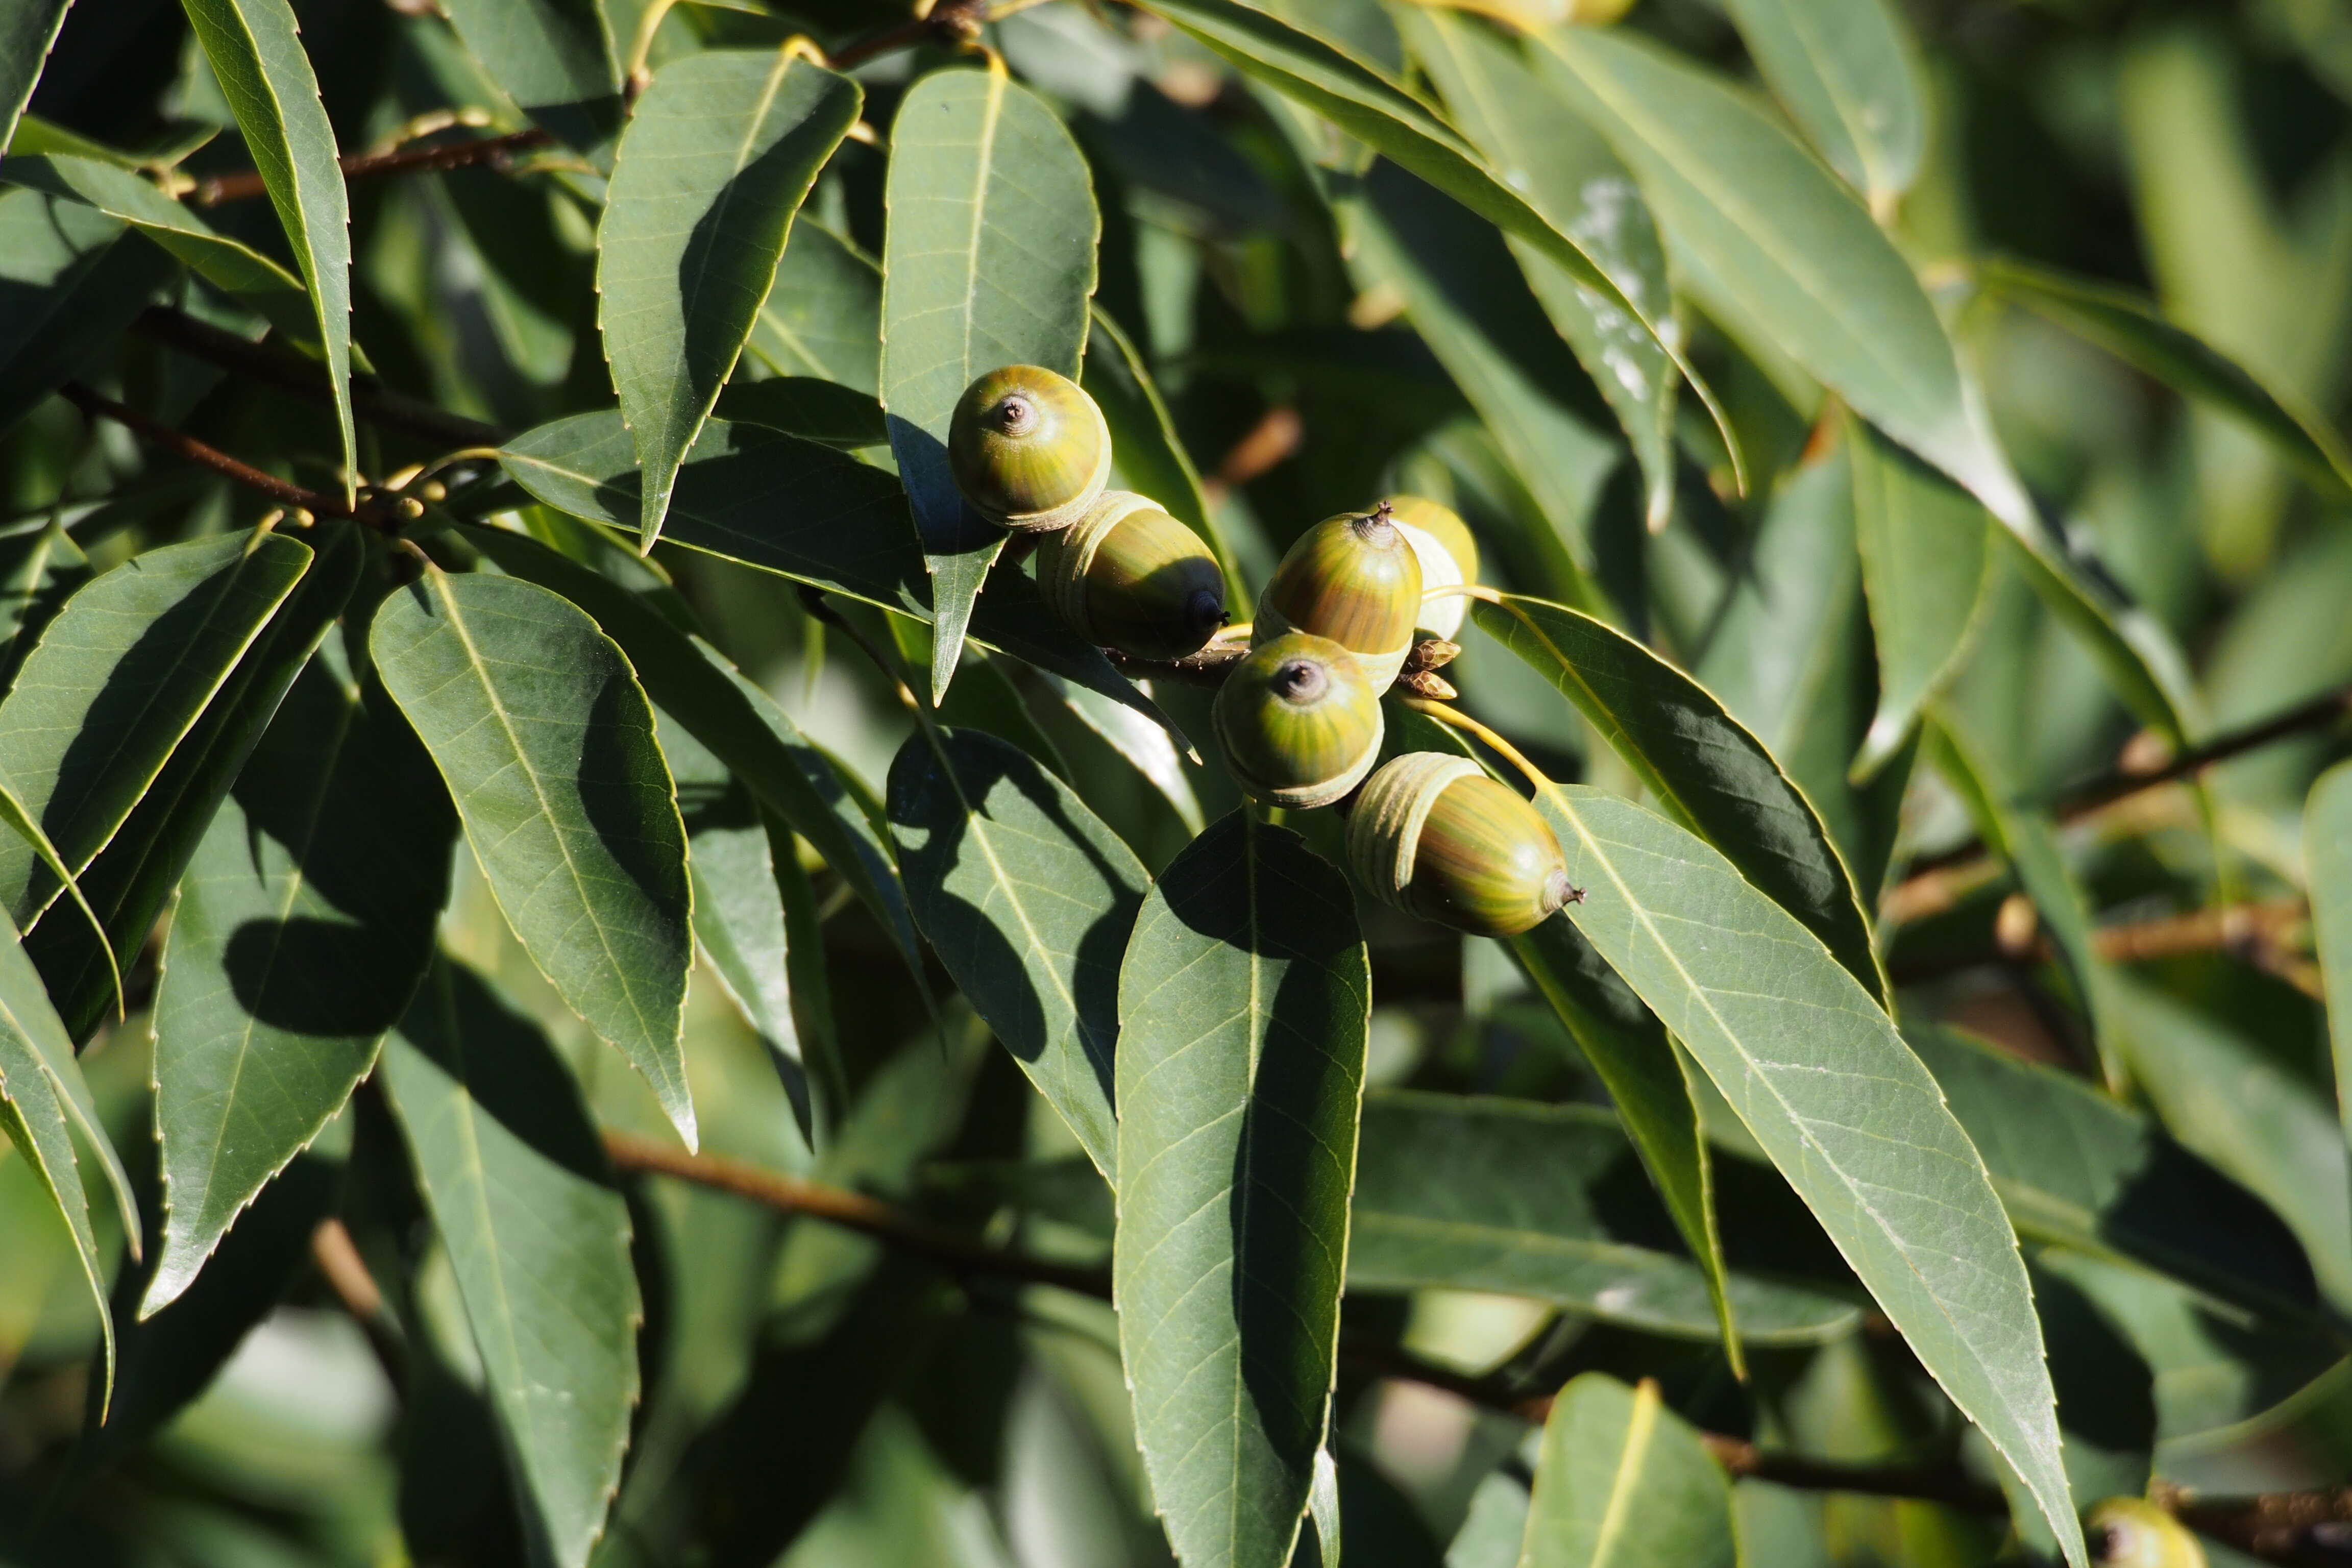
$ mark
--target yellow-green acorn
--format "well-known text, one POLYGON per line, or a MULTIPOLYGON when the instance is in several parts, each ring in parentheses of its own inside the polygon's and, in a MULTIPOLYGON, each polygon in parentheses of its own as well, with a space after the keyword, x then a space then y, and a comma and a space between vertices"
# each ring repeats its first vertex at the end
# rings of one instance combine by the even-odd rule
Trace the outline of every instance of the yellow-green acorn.
POLYGON ((1413 548, 1422 571, 1425 598, 1420 611, 1419 627, 1433 636, 1452 641, 1466 614, 1469 599, 1461 594, 1425 597, 1435 589, 1476 583, 1479 561, 1476 541, 1456 511, 1429 498, 1400 494, 1388 499, 1391 518, 1413 548))
POLYGON ((2207 1556, 2195 1536, 2169 1513, 2141 1499, 2113 1497, 2095 1505, 2086 1517, 2086 1536, 2094 1563, 2104 1568, 2207 1568, 2207 1556))
POLYGON ((1393 758, 1367 781, 1349 816, 1346 854, 1360 886, 1373 896, 1421 918, 1473 934, 1500 938, 1528 931, 1580 895, 1570 881, 1564 855, 1552 830, 1527 802, 1465 756, 1414 752, 1393 758))
POLYGON ((950 423, 948 458, 954 482, 976 510, 1003 527, 1048 532, 1074 523, 1103 491, 1111 465, 1112 442, 1103 416, 1092 398, 1075 383, 1044 367, 1015 364, 990 372, 973 381, 954 407, 950 423))
POLYGON ((1261 595, 1254 622, 1253 641, 1261 641, 1296 629, 1330 639, 1354 655, 1373 691, 1384 690, 1395 679, 1412 646, 1421 611, 1423 575, 1415 551, 1384 503, 1369 512, 1337 515, 1312 527, 1290 547, 1261 595))
POLYGON ((1327 806, 1352 790, 1376 762, 1383 731, 1379 697, 1347 650, 1322 637, 1294 631, 1261 643, 1233 666, 1213 706, 1213 722, 1232 773, 1244 792, 1263 804, 1298 808, 1327 806))
POLYGON ((1073 526, 1046 537, 1037 552, 1037 581, 1049 605, 1065 623, 1095 643, 1139 659, 1180 659, 1203 647, 1226 619, 1224 583, 1221 567, 1200 537, 1143 495, 1107 489, 1073 526))

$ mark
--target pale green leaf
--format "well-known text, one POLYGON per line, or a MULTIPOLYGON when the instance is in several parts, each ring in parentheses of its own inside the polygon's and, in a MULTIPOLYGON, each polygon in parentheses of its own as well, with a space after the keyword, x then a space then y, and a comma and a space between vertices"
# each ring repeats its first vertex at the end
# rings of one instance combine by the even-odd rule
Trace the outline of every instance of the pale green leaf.
POLYGON ((1112 1268, 1122 1355, 1151 1492, 1179 1560, 1189 1568, 1285 1568, 1300 1531, 1330 1411, 1370 1001, 1370 972, 1346 879, 1288 830, 1257 825, 1244 810, 1215 822, 1170 864, 1139 915, 1120 973, 1118 1067, 1119 1218, 1112 1268))
POLYGON ((12 426, 62 383, 89 374, 112 353, 121 334, 157 289, 174 275, 177 268, 163 252, 130 237, 121 223, 83 205, 30 190, 0 187, 0 431, 12 426))
POLYGON ((620 649, 577 607, 546 589, 513 578, 429 573, 378 609, 369 644, 384 683, 440 769, 482 871, 518 939, 570 1007, 643 1074, 690 1147, 697 1121, 686 1078, 680 1033, 692 942, 684 831, 647 700, 620 649))
POLYGON ((622 120, 620 55, 630 40, 614 38, 602 9, 593 0, 447 0, 443 10, 473 58, 508 97, 530 118, 579 150, 592 153, 608 142, 622 120))
POLYGON ((350 499, 360 463, 351 397, 351 250, 348 201, 336 142, 289 0, 183 0, 183 4, 261 177, 309 292, 340 428, 344 466, 343 494, 350 499))
POLYGON ((916 920, 961 989, 1108 1178, 1118 1171, 1118 1130, 1111 1095, 1119 1017, 1119 962, 1150 879, 1130 849, 1064 784, 1008 742, 979 731, 927 728, 906 742, 890 772, 888 813, 916 920))
POLYGON ((805 216, 793 225, 772 283, 762 304, 748 346, 776 375, 821 378, 870 395, 878 389, 881 279, 878 266, 847 242, 805 216))
POLYGON ((619 1478, 639 1388, 635 1332, 644 1313, 630 1254, 630 1219, 571 1074, 537 1027, 503 1007, 480 978, 446 960, 437 963, 383 1051, 382 1081, 409 1148, 418 1185, 447 1255, 508 1455, 527 1531, 557 1568, 583 1568, 596 1544, 619 1478))
POLYGON ((1707 1452, 1697 1432, 1664 1406, 1656 1383, 1646 1380, 1633 1389, 1601 1373, 1589 1373, 1572 1380, 1556 1397, 1545 1425, 1518 1568, 1731 1568, 1736 1559, 1729 1479, 1707 1452))
POLYGON ((1867 198, 1874 214, 1888 215, 1919 172, 1927 137, 1926 91, 1904 20, 1885 0, 1728 0, 1730 13, 1764 79, 1815 147, 1842 177, 1867 198))
POLYGON ((1758 891, 1715 849, 1648 811, 1586 787, 1546 785, 1537 801, 1566 850, 1570 878, 1588 896, 1567 913, 1706 1072, 1768 1156, 1794 1187, 1926 1368, 2025 1481, 2076 1568, 2086 1562, 2061 1460, 2053 1389, 2018 1245, 1984 1165, 1929 1075, 1875 1001, 1794 917, 1758 891))
POLYGON ((977 516, 961 499, 947 466, 949 423, 957 399, 976 376, 1008 364, 1035 364, 1076 379, 1085 347, 1100 226, 1087 164, 1069 132, 1042 99, 1009 79, 993 54, 988 69, 934 71, 905 96, 893 124, 886 201, 888 216, 883 266, 881 395, 932 586, 936 612, 930 696, 936 705, 952 677, 978 595, 1006 535, 977 516))
POLYGON ((376 692, 373 710, 331 646, 304 668, 211 824, 186 873, 162 959, 154 1011, 156 1119, 166 1203, 163 1252, 140 1309, 148 1316, 185 1291, 236 1216, 342 1106, 424 974, 446 888, 453 823, 446 793, 404 724, 376 692))
POLYGON ((13 150, 14 134, 69 8, 70 0, 5 0, 0 6, 0 149, 13 150))
POLYGON ((641 462, 640 549, 648 552, 661 529, 679 468, 736 364, 775 276, 793 217, 820 170, 858 115, 863 95, 855 82, 784 51, 714 49, 672 61, 636 102, 619 145, 597 237, 599 317, 605 356, 641 462))
MULTIPOLYGON (((2304 856, 2310 893, 2315 943, 2326 986, 2334 1063, 2338 1083, 2352 1083, 2352 764, 2338 764, 2321 776, 2309 794, 2304 818, 2304 856)), ((2347 1142, 2352 1142, 2352 1097, 2340 1097, 2339 1112, 2346 1125, 2347 1142)))

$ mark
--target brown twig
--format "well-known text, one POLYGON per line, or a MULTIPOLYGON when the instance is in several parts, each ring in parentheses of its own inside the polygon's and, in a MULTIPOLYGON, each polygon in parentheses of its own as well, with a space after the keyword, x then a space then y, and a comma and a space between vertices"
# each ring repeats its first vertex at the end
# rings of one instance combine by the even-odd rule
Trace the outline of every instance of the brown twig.
POLYGON ((989 11, 987 0, 940 0, 925 15, 879 31, 845 46, 829 58, 828 63, 835 70, 848 71, 883 55, 933 40, 954 46, 976 39, 989 11))
MULTIPOLYGON (((2286 948, 2290 935, 2308 919, 2308 906, 2299 898, 2204 909, 2181 913, 2098 927, 2092 931, 2093 948, 2099 957, 2115 963, 2138 963, 2194 952, 2227 951, 2276 973, 2287 973, 2294 962, 2286 948)), ((2056 951, 2046 938, 2029 930, 2022 942, 1890 966, 1890 976, 1899 984, 1912 984, 1965 970, 2046 960, 2056 951)))
MULTIPOLYGON (((446 170, 482 164, 502 165, 520 153, 551 145, 555 139, 547 132, 534 128, 490 138, 409 146, 384 153, 343 155, 338 162, 347 181, 415 172, 446 170)), ((267 186, 257 170, 212 176, 199 181, 189 196, 194 205, 205 207, 266 195, 267 186)))
POLYGON ((354 510, 340 496, 299 486, 255 468, 79 384, 68 382, 58 391, 89 417, 109 419, 122 425, 143 440, 186 460, 216 472, 287 507, 325 516, 354 516, 354 510))
POLYGON ((310 1238, 313 1260, 332 1292, 362 1330, 373 1352, 393 1386, 397 1389, 403 1382, 404 1357, 401 1333, 378 1286, 343 1222, 331 1215, 320 1221, 310 1238))

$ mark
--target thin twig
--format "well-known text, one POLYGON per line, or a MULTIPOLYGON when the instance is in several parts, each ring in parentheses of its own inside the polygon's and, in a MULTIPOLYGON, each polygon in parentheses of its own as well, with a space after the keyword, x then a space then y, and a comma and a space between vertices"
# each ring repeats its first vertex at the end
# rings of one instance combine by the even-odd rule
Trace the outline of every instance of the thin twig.
MULTIPOLYGON (((2096 927, 2090 935, 2097 956, 2114 963, 2137 963, 2194 952, 2232 952, 2273 972, 2285 973, 2294 962, 2286 943, 2290 934, 2309 919, 2308 906, 2300 898, 2202 909, 2141 921, 2096 927)), ((1890 965, 1890 975, 1899 984, 1912 984, 1969 969, 2047 960, 2055 951, 2046 938, 2036 935, 2014 949, 2003 946, 1933 957, 1908 963, 1890 965)))
MULTIPOLYGON (((533 128, 497 137, 400 148, 390 152, 345 155, 338 161, 347 181, 415 172, 446 170, 481 164, 504 164, 517 153, 553 144, 554 138, 547 132, 533 128)), ((205 206, 257 198, 267 194, 267 186, 258 170, 211 176, 198 182, 189 197, 197 205, 205 206)))
POLYGON ((829 63, 835 70, 848 71, 886 54, 915 47, 929 40, 959 45, 977 38, 982 24, 988 19, 989 7, 984 0, 940 0, 925 15, 878 31, 846 46, 830 57, 829 63))
POLYGON ((253 467, 78 383, 68 382, 58 391, 90 418, 104 417, 124 426, 142 440, 255 490, 289 508, 304 509, 318 516, 354 516, 341 496, 296 485, 253 467))
POLYGON ((385 1305, 383 1294, 343 1222, 331 1215, 320 1221, 311 1237, 312 1258, 326 1283, 363 1331, 373 1352, 392 1386, 399 1389, 404 1380, 404 1345, 397 1321, 385 1305))

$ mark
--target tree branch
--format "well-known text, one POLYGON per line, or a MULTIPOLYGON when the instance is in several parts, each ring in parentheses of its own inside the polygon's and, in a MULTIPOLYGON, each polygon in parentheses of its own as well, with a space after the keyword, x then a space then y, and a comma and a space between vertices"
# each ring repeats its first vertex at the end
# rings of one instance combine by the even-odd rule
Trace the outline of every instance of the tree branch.
POLYGON ((87 417, 110 419, 125 426, 145 442, 234 480, 289 508, 306 510, 314 515, 349 517, 359 515, 340 496, 296 485, 251 466, 79 384, 69 382, 58 388, 59 395, 76 405, 87 417))
MULTIPOLYGON (((2263 902, 2200 909, 2172 915, 2097 927, 2091 933, 2095 952, 2109 962, 2136 963, 2193 952, 2220 951, 2235 953, 2275 973, 2290 973, 2295 958, 2286 945, 2289 934, 2309 919, 2305 901, 2293 898, 2263 902)), ((1899 984, 1912 984, 1974 968, 2048 959, 2055 951, 2045 937, 2033 937, 2015 949, 1997 948, 1939 956, 1890 965, 1890 976, 1899 984)))
MULTIPOLYGON (((403 147, 383 153, 346 154, 338 161, 347 181, 415 172, 446 170, 481 164, 505 165, 518 153, 553 144, 554 138, 547 132, 535 128, 490 138, 403 147)), ((207 177, 198 182, 188 197, 194 205, 205 207, 259 197, 267 194, 266 184, 257 170, 207 177)))

